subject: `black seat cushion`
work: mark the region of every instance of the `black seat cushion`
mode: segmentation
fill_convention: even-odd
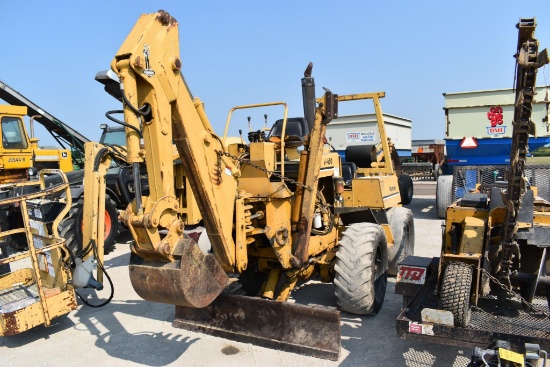
[[[285,131],[285,135],[284,139],[286,147],[298,147],[303,145],[303,137],[309,134],[307,120],[304,118],[288,118]],[[275,122],[269,134],[269,140],[276,142],[280,141],[282,132],[283,122],[283,118]]]
[[[356,177],[355,176],[355,172],[357,168],[356,164],[353,162],[342,162],[342,176],[344,180],[344,185],[348,186],[351,185],[351,180]]]

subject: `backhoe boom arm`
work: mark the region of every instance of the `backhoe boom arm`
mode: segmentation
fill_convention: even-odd
[[[143,201],[143,212],[135,206],[132,212],[127,211],[127,220],[140,240],[133,250],[143,258],[172,260],[175,255],[177,241],[183,225],[176,215],[181,200],[175,196],[173,163],[169,158],[172,154],[172,142],[176,145],[183,165],[198,203],[214,253],[224,270],[231,271],[235,263],[235,248],[231,234],[234,207],[239,171],[230,159],[222,155],[223,147],[221,140],[214,133],[204,111],[201,101],[192,97],[180,72],[179,43],[177,21],[166,12],[161,11],[154,14],[142,15],[118,52],[111,65],[112,70],[119,75],[123,97],[125,122],[134,128],[127,128],[128,160],[131,164],[145,160],[149,178],[150,196]],[[169,230],[168,236],[161,240],[157,230],[158,226]],[[144,150],[139,146],[142,137]]]

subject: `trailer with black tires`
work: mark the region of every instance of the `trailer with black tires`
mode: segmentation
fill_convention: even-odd
[[[396,320],[396,331],[400,338],[469,348],[490,346],[498,340],[505,340],[510,342],[514,348],[522,349],[525,343],[539,344],[542,349],[546,350],[550,349],[550,328],[549,307],[546,297],[542,295],[536,295],[532,302],[534,310],[526,310],[520,298],[512,297],[504,303],[494,295],[487,295],[480,298],[476,307],[472,307],[469,311],[469,322],[467,326],[455,326],[450,320],[448,311],[441,310],[443,302],[459,302],[460,295],[453,295],[444,300],[437,291],[438,285],[438,275],[439,257],[432,258],[409,256],[401,263],[397,277],[396,294],[403,295],[403,308]],[[458,272],[455,277],[457,282],[464,278]]]

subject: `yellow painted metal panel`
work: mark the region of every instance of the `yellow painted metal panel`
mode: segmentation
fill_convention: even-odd
[[[472,217],[467,217],[464,221],[464,229],[461,242],[460,249],[460,253],[481,253],[483,247],[484,229],[485,231],[486,220],[484,219]]]
[[[23,116],[27,114],[27,107],[25,106],[20,106],[10,105],[0,104],[0,114],[11,115]]]
[[[398,206],[400,202],[400,197],[397,176],[379,176],[377,177],[371,177],[354,179],[352,182],[352,198],[353,196],[352,206],[356,207],[387,208]]]

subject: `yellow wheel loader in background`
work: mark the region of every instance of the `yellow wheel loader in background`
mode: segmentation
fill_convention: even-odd
[[[37,190],[36,182],[32,185],[14,185],[18,183],[23,183],[36,180],[39,168],[60,169],[67,173],[73,170],[71,154],[70,149],[46,148],[39,148],[38,143],[39,139],[34,137],[32,128],[35,115],[30,119],[31,135],[27,133],[24,122],[24,118],[28,113],[28,108],[24,106],[0,105],[0,131],[2,139],[0,146],[0,198],[10,198],[20,196]],[[2,205],[0,209],[0,230],[5,231],[23,226],[23,221],[19,207],[14,205]],[[24,233],[15,233],[4,238],[5,243],[15,248],[23,249],[27,247],[27,241]],[[1,252],[6,252],[7,248],[3,246]]]
[[[229,114],[223,137],[214,133],[200,99],[193,98],[181,73],[177,21],[165,11],[142,15],[112,61],[111,68],[119,78],[126,136],[125,161],[132,165],[135,176],[139,175],[139,165],[146,162],[149,196],[142,195],[139,186],[135,188],[136,196],[122,216],[134,240],[129,268],[132,285],[138,294],[146,300],[177,305],[174,326],[203,331],[324,358],[338,359],[340,348],[339,311],[285,302],[297,283],[315,275],[325,282],[334,282],[337,302],[341,309],[358,314],[377,314],[384,300],[388,270],[414,250],[414,226],[410,210],[402,208],[398,180],[393,168],[390,145],[385,135],[379,100],[384,93],[338,96],[327,90],[321,99],[316,101],[310,63],[302,80],[305,118],[287,118],[287,104],[278,102],[235,107]],[[98,282],[102,281],[102,238],[97,236],[103,226],[105,172],[119,153],[111,147],[86,143],[84,216],[84,244],[92,249],[75,269],[72,284],[86,285],[80,280],[89,279],[91,286],[99,287],[91,275],[80,277],[91,262],[98,261]],[[380,146],[349,154],[348,162],[360,167],[346,180],[342,177],[343,167],[339,154],[326,144],[325,133],[327,124],[337,116],[338,102],[370,98],[374,103],[381,134]],[[229,124],[233,110],[281,105],[285,112],[266,135],[263,131],[249,134],[249,142],[228,143]],[[204,251],[184,233],[183,211],[189,191],[184,189],[187,178],[202,217],[211,248]],[[238,279],[247,296],[223,292]],[[171,144],[176,146],[184,171],[175,171]]]
[[[70,185],[73,204],[68,215],[60,224],[61,235],[69,240],[66,244],[76,256],[82,247],[82,205],[83,187],[84,144],[90,140],[73,128],[60,120],[3,81],[0,81],[0,98],[11,105],[0,105],[2,143],[0,147],[0,198],[11,198],[39,191],[38,172],[43,169],[59,169],[64,172]],[[106,252],[110,251],[114,245],[119,226],[116,202],[120,200],[119,191],[113,190],[110,181],[107,189],[110,196],[106,196],[105,245]],[[22,214],[16,201],[13,205],[0,206],[0,229],[5,231],[21,227],[23,223]],[[39,139],[35,137],[35,124],[41,124],[61,148],[39,146]],[[20,233],[5,237],[5,241],[14,249],[19,250],[29,248],[25,234]],[[58,174],[44,179],[47,186],[60,183]],[[31,118],[26,129],[24,119],[25,115]],[[24,185],[11,185],[15,182],[23,183],[33,181]]]

